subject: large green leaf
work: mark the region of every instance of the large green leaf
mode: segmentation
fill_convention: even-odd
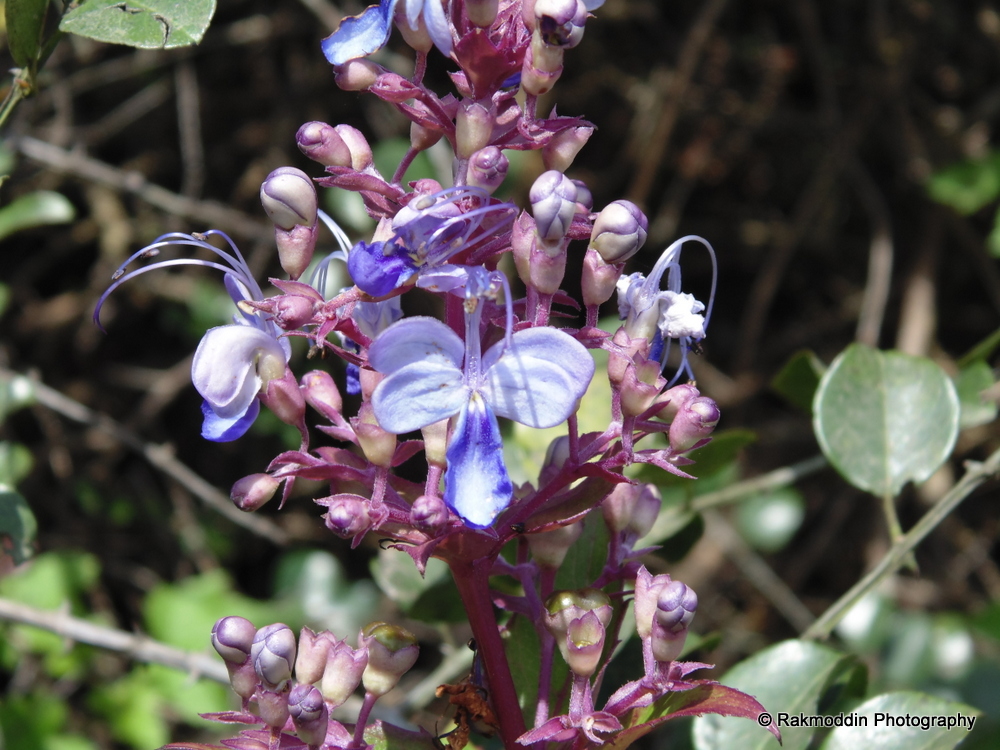
[[[41,45],[41,37],[44,25],[45,13],[49,0],[5,0],[5,13],[6,29],[10,53],[16,64],[22,67],[29,67],[38,61]]]
[[[854,486],[880,496],[896,495],[907,481],[919,482],[928,478],[950,454],[957,436],[960,410],[957,393],[951,381],[933,361],[894,352],[882,352],[860,344],[853,344],[839,356],[823,376],[814,403],[814,428],[822,450],[832,465]]]
[[[170,48],[192,45],[200,42],[210,23],[216,7],[216,0],[128,0],[124,2],[113,0],[88,0],[65,15],[60,24],[60,30],[105,42],[141,48]]]
[[[847,669],[854,666],[853,659],[823,645],[801,640],[791,640],[773,646],[736,665],[720,681],[725,685],[753,695],[777,721],[780,714],[816,714],[820,699],[834,680]],[[707,715],[695,719],[693,733],[694,744],[697,750],[770,750],[779,748],[775,738],[755,723],[744,719]],[[814,729],[778,725],[782,734],[784,750],[798,750],[808,746]]]
[[[855,720],[856,726],[841,726],[834,729],[821,746],[822,750],[855,750],[859,748],[878,748],[882,750],[945,750],[954,747],[968,735],[968,720],[979,715],[979,710],[963,704],[915,692],[897,692],[884,694],[868,700],[845,717]],[[966,721],[965,725],[939,726],[938,722],[958,721],[960,716]]]
[[[20,230],[46,225],[71,222],[75,217],[75,208],[62,194],[50,191],[39,191],[22,196],[0,210],[0,240]]]

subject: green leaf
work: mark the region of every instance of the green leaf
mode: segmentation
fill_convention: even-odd
[[[6,566],[4,560],[9,557],[15,567],[24,562],[33,554],[33,545],[37,528],[37,523],[25,499],[18,493],[12,490],[2,490],[0,494],[0,575]]]
[[[421,576],[410,557],[404,553],[391,549],[381,549],[377,557],[371,561],[370,569],[375,582],[385,594],[405,611],[415,604],[421,594],[443,579],[450,578],[447,564],[437,558],[429,558],[424,576]]]
[[[747,542],[757,549],[764,552],[775,552],[781,550],[791,539],[800,527],[805,515],[805,504],[801,495],[793,488],[782,488],[769,493],[758,495],[747,499],[738,506],[736,514],[737,527]]]
[[[987,238],[986,244],[989,254],[995,258],[1000,258],[1000,208],[994,216],[994,223],[990,233]]]
[[[37,63],[42,44],[41,40],[46,10],[49,0],[6,0],[5,9],[6,29],[11,56],[19,67],[30,67]]]
[[[822,750],[856,750],[860,748],[878,748],[882,750],[944,750],[954,747],[966,737],[968,724],[961,728],[933,725],[940,721],[956,720],[960,715],[967,720],[980,714],[979,710],[963,704],[915,692],[897,692],[884,694],[868,700],[848,715],[857,719],[865,719],[866,726],[843,726],[835,728],[821,746]],[[923,717],[917,721],[927,721],[927,727],[888,724],[889,719],[905,721],[909,717]]]
[[[990,357],[1000,344],[1000,328],[998,328],[977,344],[957,361],[958,368],[963,368],[977,360],[985,360]]]
[[[216,7],[215,0],[132,0],[88,0],[65,15],[60,24],[60,30],[91,38],[98,41],[141,48],[171,48],[192,45],[200,42],[210,23]]]
[[[814,429],[824,454],[833,466],[853,485],[881,497],[896,495],[907,481],[919,482],[928,478],[949,457],[958,434],[959,402],[954,386],[942,370],[932,361],[895,352],[882,352],[860,344],[853,344],[840,354],[822,378],[814,403]]]
[[[364,740],[376,750],[436,750],[442,746],[434,736],[424,730],[416,731],[406,730],[388,723],[377,720],[365,728],[364,735]]]
[[[0,441],[0,487],[7,486],[12,487],[18,484],[31,470],[33,466],[33,460],[31,452],[23,445],[6,441]]]
[[[792,715],[816,714],[820,701],[830,685],[854,665],[853,657],[846,656],[826,646],[802,640],[790,640],[772,646],[739,663],[720,679],[723,684],[749,694],[756,698],[774,718],[782,711]],[[712,716],[704,716],[695,720],[693,731],[694,746],[699,750],[759,750],[777,748],[777,743],[773,736],[753,722],[741,719]],[[808,746],[814,730],[800,727],[779,727],[782,733],[784,750],[800,750]]]
[[[0,240],[18,231],[40,226],[71,222],[75,217],[75,210],[72,204],[61,194],[51,191],[38,191],[20,197],[0,210]]]
[[[998,410],[996,402],[982,399],[982,394],[996,383],[992,369],[985,361],[977,360],[961,370],[955,382],[961,409],[960,426],[963,429],[988,423],[996,419]]]
[[[929,193],[934,200],[949,206],[964,214],[972,214],[1000,196],[1000,152],[994,151],[982,159],[962,161],[945,168],[931,177],[928,184]]]
[[[584,520],[584,530],[580,537],[569,550],[556,575],[555,590],[573,590],[591,586],[600,575],[606,561],[609,539],[609,533],[600,511],[588,513]]]
[[[781,370],[771,381],[771,388],[795,406],[807,412],[811,412],[814,395],[824,371],[825,367],[813,351],[809,350],[800,350],[789,359]]]

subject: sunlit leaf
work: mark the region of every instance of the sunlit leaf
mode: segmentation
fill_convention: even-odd
[[[41,40],[46,10],[50,0],[6,0],[5,5],[6,29],[10,54],[18,66],[28,67],[38,61],[41,45]]]
[[[75,210],[72,204],[61,194],[51,191],[38,191],[23,196],[0,209],[0,240],[18,231],[40,226],[71,222],[75,217]]]
[[[940,171],[932,176],[928,184],[928,191],[933,199],[951,207],[964,214],[973,213],[1000,196],[1000,152],[993,151],[984,158],[959,162]]]
[[[980,711],[967,705],[915,692],[896,692],[876,696],[855,709],[851,715],[867,719],[867,726],[844,726],[835,728],[821,746],[822,750],[856,750],[860,748],[878,748],[882,750],[910,750],[917,748],[944,750],[955,747],[967,736],[968,721],[960,728],[936,725],[939,721],[957,720],[959,714],[967,719],[980,715]],[[906,719],[910,717],[918,721],[926,721],[926,727],[918,723],[914,726],[899,726],[889,723],[889,718]]]
[[[990,388],[996,383],[992,369],[985,361],[977,360],[960,371],[955,382],[961,409],[960,426],[963,429],[988,423],[996,419],[998,410],[996,401],[983,399],[983,392]]]
[[[200,42],[210,23],[216,7],[216,0],[186,0],[180,3],[173,0],[87,0],[64,16],[60,24],[60,30],[104,42],[142,48],[170,48],[192,45]]]
[[[853,666],[853,659],[825,646],[807,641],[791,640],[774,645],[739,663],[718,680],[724,684],[754,696],[774,718],[782,712],[792,715],[816,714],[820,699],[838,676]],[[696,750],[772,750],[778,747],[775,738],[755,723],[740,719],[715,716],[705,716],[695,719],[693,733]],[[799,750],[808,746],[814,730],[810,728],[780,726],[784,750]]]
[[[942,370],[932,361],[895,352],[882,352],[854,343],[835,360],[822,379],[814,403],[814,428],[822,450],[832,465],[854,486],[880,496],[896,495],[907,481],[919,482],[928,478],[950,454],[958,433],[959,403],[954,386]]]

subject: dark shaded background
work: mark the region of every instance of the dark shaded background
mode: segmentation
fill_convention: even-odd
[[[989,3],[906,0],[608,1],[591,22],[555,91],[560,113],[584,115],[598,128],[569,173],[590,185],[597,207],[626,196],[647,210],[651,227],[647,248],[629,268],[646,271],[669,241],[688,232],[708,237],[718,251],[721,279],[705,355],[695,364],[701,388],[724,406],[723,428],[751,428],[759,438],[742,453],[743,475],[752,476],[817,454],[809,417],[769,391],[768,383],[793,353],[808,347],[826,363],[858,336],[870,343],[932,357],[945,367],[998,327],[1000,275],[984,248],[994,206],[965,218],[930,201],[924,184],[935,169],[988,152],[1000,114],[1000,16]],[[282,444],[273,433],[218,446],[199,439],[199,400],[189,382],[189,358],[200,335],[186,301],[201,291],[198,273],[150,274],[118,291],[104,313],[106,336],[89,319],[95,302],[123,258],[165,231],[228,230],[263,277],[280,273],[256,191],[269,170],[290,163],[318,176],[322,171],[296,150],[293,133],[307,119],[355,125],[374,141],[408,134],[408,123],[375,97],[338,91],[318,44],[340,12],[318,1],[224,0],[202,45],[172,52],[135,51],[70,38],[46,66],[42,92],[22,104],[5,133],[17,163],[2,193],[3,203],[39,187],[61,191],[77,206],[79,217],[72,225],[24,232],[0,244],[1,278],[13,295],[0,324],[0,360],[122,424],[144,441],[172,445],[178,459],[223,491],[242,475],[263,470]],[[210,552],[184,535],[204,524],[233,541],[222,561],[248,594],[268,595],[274,545],[207,510],[119,441],[37,407],[12,415],[2,431],[34,452],[35,469],[21,487],[40,521],[39,549],[84,548],[101,556],[105,600],[98,605],[127,630],[137,623],[143,594],[156,580],[177,580],[203,567]],[[887,546],[878,504],[826,470],[800,483],[808,508],[806,523],[789,546],[766,561],[816,615],[848,588]],[[1000,596],[995,554],[996,489],[973,496],[918,552],[922,576],[897,586],[901,607],[974,613]],[[699,626],[728,636],[705,660],[725,666],[768,643],[797,633],[734,560],[726,541],[707,538],[681,567],[702,597]],[[991,425],[962,434],[953,465],[920,491],[906,490],[899,507],[905,528],[950,485],[962,459],[983,457],[998,441]],[[318,510],[302,499],[272,517],[301,544],[320,544],[340,555],[354,575],[364,575],[369,549],[349,556],[346,544],[323,534]],[[82,485],[134,503],[134,515],[123,525],[80,500]],[[188,216],[171,215],[143,198],[152,184],[187,198]],[[707,289],[707,265],[692,251],[685,286]],[[887,282],[884,316],[862,315],[863,298]],[[383,61],[406,69],[410,55],[396,34]],[[92,178],[79,156],[110,166],[112,187]],[[32,157],[24,135],[59,147],[46,158]],[[889,249],[892,269],[872,275],[868,258]],[[436,58],[427,78],[444,93],[447,66]],[[535,164],[528,164],[516,189],[526,191]],[[221,223],[203,212],[229,206]]]

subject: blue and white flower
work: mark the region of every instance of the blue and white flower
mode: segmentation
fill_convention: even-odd
[[[332,65],[342,65],[353,59],[365,57],[378,51],[388,42],[399,0],[381,0],[380,4],[370,6],[359,15],[344,18],[336,31],[321,42],[322,51]],[[403,15],[408,26],[415,31],[423,24],[431,40],[447,58],[452,53],[452,32],[444,7],[444,0],[403,0]]]
[[[509,324],[505,338],[482,353],[480,335],[481,300],[471,295],[466,298],[472,309],[466,316],[465,341],[441,321],[423,316],[404,319],[384,331],[369,348],[369,364],[387,376],[373,392],[372,402],[378,422],[386,430],[400,435],[455,416],[446,455],[448,464],[444,477],[446,502],[470,527],[487,528],[511,502],[513,488],[504,462],[497,416],[504,417],[538,429],[555,426],[570,417],[594,374],[594,361],[583,345],[564,332],[548,327],[529,328],[511,334]]]

